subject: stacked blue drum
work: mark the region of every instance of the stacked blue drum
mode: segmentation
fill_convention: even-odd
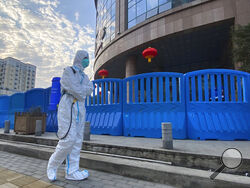
[[[61,94],[60,89],[61,91],[60,84],[60,77],[54,77],[52,80],[52,85],[50,94],[50,98],[48,111],[47,122],[46,130],[50,132],[56,132],[58,130],[57,119],[57,105],[58,105],[60,100]]]
[[[52,83],[51,92],[49,106],[49,110],[57,110],[57,104],[59,103],[61,95],[60,90],[60,77],[55,77],[52,79]]]
[[[3,128],[4,126],[5,119],[6,120],[10,119],[9,118],[9,105],[10,97],[8,96],[1,96],[0,99],[0,128]]]
[[[44,111],[45,113],[45,90],[41,88],[35,88],[30,90],[25,93],[25,111],[27,112],[34,108],[38,108],[39,107],[43,113]]]
[[[10,97],[10,105],[9,112],[10,128],[12,129],[14,128],[15,114],[15,112],[24,112],[25,102],[25,94],[23,93],[17,93],[11,96]]]

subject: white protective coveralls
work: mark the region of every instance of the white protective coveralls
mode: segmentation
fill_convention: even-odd
[[[80,171],[79,170],[80,152],[82,145],[86,111],[85,106],[85,98],[91,94],[93,90],[93,84],[85,73],[83,73],[84,68],[82,62],[90,57],[86,51],[80,50],[76,54],[73,65],[73,67],[67,67],[64,71],[60,82],[62,91],[66,92],[62,97],[59,104],[58,111],[58,135],[60,139],[65,135],[69,128],[71,119],[71,107],[74,99],[78,100],[73,104],[72,111],[72,118],[71,127],[69,131],[67,136],[63,139],[59,140],[58,144],[56,147],[55,151],[50,158],[48,163],[47,172],[48,177],[51,181],[56,180],[56,173],[58,168],[63,162],[66,158],[66,174],[65,178],[73,180],[80,180],[84,179],[88,177],[88,170]],[[75,72],[71,69],[73,68]]]

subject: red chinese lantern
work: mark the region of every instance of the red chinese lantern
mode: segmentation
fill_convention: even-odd
[[[105,69],[103,69],[99,71],[98,74],[98,75],[102,77],[102,79],[103,79],[108,76],[108,71]]]
[[[152,58],[154,58],[157,54],[158,53],[156,49],[154,48],[148,47],[150,48],[145,49],[142,54],[144,57],[144,58],[148,59],[149,64],[150,63]]]

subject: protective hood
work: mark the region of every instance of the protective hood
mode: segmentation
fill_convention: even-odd
[[[89,59],[89,56],[87,51],[82,50],[78,50],[76,54],[74,59],[73,66],[77,66],[79,69],[83,71],[84,69],[82,65],[82,60],[86,58]]]

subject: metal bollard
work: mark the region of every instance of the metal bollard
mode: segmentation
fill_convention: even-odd
[[[35,136],[41,136],[42,134],[42,120],[36,120],[36,125],[35,132]]]
[[[4,133],[9,133],[10,131],[10,120],[5,120],[5,122]]]
[[[172,124],[169,122],[163,122],[162,125],[162,134],[163,148],[166,149],[173,149],[173,143],[172,128]]]
[[[84,141],[90,141],[90,122],[85,122],[84,131]]]

